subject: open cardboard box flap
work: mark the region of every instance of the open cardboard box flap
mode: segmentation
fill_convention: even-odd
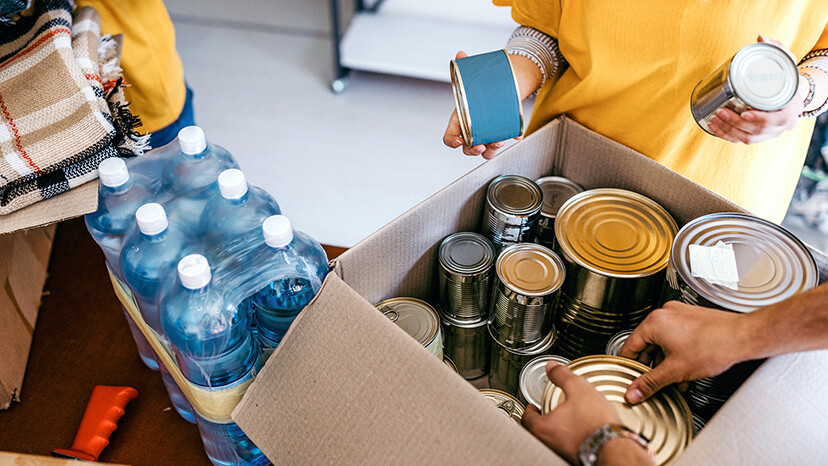
[[[373,234],[340,257],[316,299],[301,314],[232,415],[235,422],[277,463],[393,463],[493,464],[497,463],[562,464],[562,460],[483,400],[471,385],[446,367],[373,308],[372,304],[394,296],[431,297],[437,248],[442,238],[456,231],[479,231],[487,183],[501,174],[519,174],[532,179],[553,173],[573,179],[587,188],[618,187],[642,193],[666,207],[681,225],[705,213],[744,210],[676,173],[565,118],[560,118],[487,163],[483,164]],[[720,463],[761,464],[776,463],[783,458],[792,464],[817,463],[824,460],[825,434],[828,430],[828,351],[778,357],[765,363],[723,408],[676,463],[681,464]],[[828,257],[814,250],[824,280],[828,275]]]

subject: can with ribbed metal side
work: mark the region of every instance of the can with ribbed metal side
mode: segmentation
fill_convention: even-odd
[[[633,333],[634,329],[629,329],[620,332],[616,334],[611,338],[607,344],[605,351],[607,355],[615,356],[619,356],[620,352],[629,336]]]
[[[486,238],[478,233],[468,232],[459,232],[446,237],[440,245],[438,252],[439,272],[438,270],[439,307],[443,314],[456,319],[479,320],[488,316],[490,291],[492,271],[496,256],[494,245]]]
[[[664,388],[642,403],[631,405],[625,402],[626,390],[635,379],[652,369],[636,361],[613,356],[599,355],[585,357],[572,361],[568,366],[573,373],[583,377],[588,381],[615,406],[623,425],[648,439],[650,447],[655,455],[656,464],[663,465],[672,462],[681,454],[691,441],[694,428],[690,410],[682,397],[674,386]],[[564,394],[562,389],[550,383],[543,394],[542,413],[547,414],[552,411],[564,401]]]
[[[535,232],[535,226],[541,210],[543,195],[539,187],[532,180],[516,175],[503,175],[491,181],[487,189],[483,224],[482,228],[487,238],[491,240],[498,252],[504,248],[514,244],[533,241]]]
[[[541,213],[537,223],[535,241],[540,244],[554,250],[555,244],[555,232],[554,227],[555,219],[560,208],[567,200],[576,194],[584,191],[583,187],[573,181],[563,177],[557,176],[548,176],[537,179],[535,182],[540,188],[543,195],[543,205],[541,209]]]
[[[520,374],[524,366],[533,359],[539,356],[549,354],[553,352],[556,340],[556,333],[554,327],[545,338],[532,346],[524,348],[510,348],[493,339],[492,346],[491,367],[489,373],[489,387],[505,391],[515,396],[520,396]]]
[[[570,364],[570,360],[561,356],[553,355],[543,355],[535,358],[528,362],[521,371],[519,378],[520,399],[525,405],[532,404],[540,410],[542,406],[543,395],[549,380],[546,374],[546,366],[549,361],[555,361],[563,365]]]
[[[496,275],[489,320],[492,335],[502,345],[512,348],[525,348],[533,345],[547,336],[552,328],[555,310],[558,304],[558,291],[564,282],[566,274],[563,262],[554,252],[543,246],[531,242],[512,246],[504,250],[498,258],[495,269]]]
[[[697,84],[692,93],[690,103],[692,115],[701,128],[712,135],[708,126],[716,112],[723,108],[728,108],[738,114],[751,109],[766,111],[776,111],[786,106],[796,94],[799,82],[799,76],[796,64],[788,52],[771,43],[754,43],[741,49],[731,58]]]
[[[487,327],[487,319],[482,319],[469,321],[454,319],[444,314],[441,317],[444,339],[444,353],[453,361],[457,368],[457,372],[466,379],[474,379],[486,375],[489,369],[491,352],[491,341]]]
[[[439,314],[430,304],[419,299],[408,297],[399,297],[386,300],[376,305],[377,309],[393,322],[441,360],[443,359],[443,345]]]
[[[569,199],[559,210],[555,225],[558,251],[567,268],[567,278],[561,290],[560,304],[555,322],[559,332],[558,353],[571,359],[591,354],[602,354],[610,338],[619,331],[634,328],[658,305],[672,243],[678,228],[670,214],[656,202],[642,195],[621,189],[603,188],[582,192]]]
[[[521,424],[522,419],[525,409],[524,405],[516,398],[508,393],[495,389],[480,389],[479,392],[506,416],[515,422]]]
[[[780,302],[818,285],[818,268],[807,247],[792,234],[778,225],[750,215],[738,213],[716,213],[697,218],[685,225],[676,235],[670,259],[662,301],[677,300],[685,303],[734,312],[745,313]],[[720,375],[691,382],[686,396],[693,412],[706,421],[716,412],[761,363],[761,361],[748,361],[736,365]],[[707,274],[703,256],[698,252],[713,248],[720,254],[730,254],[729,268],[735,280],[725,281]],[[697,248],[695,254],[691,254],[692,248]]]

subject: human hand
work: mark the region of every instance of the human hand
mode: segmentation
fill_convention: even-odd
[[[751,359],[746,353],[748,334],[745,317],[741,314],[694,306],[670,300],[661,308],[650,313],[628,338],[619,355],[648,364],[653,361],[659,362],[653,370],[640,376],[628,388],[625,399],[633,405],[648,398],[664,386],[718,375],[738,362]]]
[[[709,130],[715,135],[721,138],[734,143],[754,144],[777,137],[786,131],[794,128],[804,107],[804,101],[809,91],[809,86],[806,80],[800,79],[796,94],[786,106],[779,110],[775,111],[748,110],[739,114],[727,108],[720,109],[708,125]],[[781,42],[766,38],[760,34],[757,41],[770,43],[787,51],[796,64],[796,58]]]
[[[460,123],[456,108],[451,114],[447,128],[444,134],[443,141],[446,146],[453,148],[457,148],[462,146],[463,153],[469,156],[476,156],[480,155],[487,160],[495,157],[499,149],[504,146],[505,141],[500,141],[487,144],[482,144],[471,146],[465,145],[462,136]],[[456,59],[468,57],[465,52],[461,51],[456,54]],[[523,136],[516,136],[514,140],[521,140]]]
[[[523,425],[540,440],[573,464],[578,464],[577,454],[580,444],[605,424],[620,424],[620,417],[612,404],[585,379],[572,373],[568,368],[554,361],[550,361],[546,367],[547,376],[551,382],[563,390],[566,399],[549,414],[542,415],[534,405],[527,406],[522,419]]]

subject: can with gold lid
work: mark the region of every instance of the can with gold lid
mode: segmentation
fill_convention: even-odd
[[[482,228],[486,237],[491,240],[498,252],[504,248],[514,244],[534,241],[535,227],[543,202],[543,195],[539,187],[530,179],[517,175],[505,175],[496,178],[490,182],[487,189],[485,210]]]
[[[623,425],[649,440],[650,447],[655,455],[656,464],[663,465],[672,462],[681,454],[691,441],[694,428],[690,410],[686,402],[674,386],[664,388],[643,402],[633,405],[626,403],[625,396],[626,390],[635,379],[652,369],[638,362],[614,356],[599,355],[585,357],[572,361],[568,366],[573,373],[583,377],[588,381],[615,406]],[[562,389],[551,383],[545,389],[542,406],[542,414],[548,414],[564,401],[564,394]]]
[[[540,410],[542,406],[543,395],[549,380],[546,374],[546,366],[548,362],[555,361],[561,364],[566,365],[572,362],[568,359],[557,355],[543,355],[530,360],[521,370],[519,378],[520,400],[526,405],[532,404]]]
[[[554,250],[555,244],[555,232],[554,227],[555,219],[560,208],[567,200],[576,194],[584,191],[583,187],[571,180],[560,176],[545,176],[534,181],[540,187],[543,197],[543,203],[540,216],[537,223],[535,241],[540,244]]]
[[[487,374],[489,370],[491,351],[491,340],[487,328],[487,319],[469,320],[461,320],[452,318],[442,313],[441,318],[444,340],[444,352],[455,364],[460,375],[469,380],[478,378]]]
[[[525,409],[524,405],[516,398],[510,394],[496,389],[480,389],[479,392],[488,400],[507,416],[516,423],[521,424],[522,419]]]
[[[559,210],[555,225],[558,252],[566,265],[567,279],[561,290],[561,301],[555,323],[560,333],[559,347],[563,356],[574,358],[586,355],[603,353],[610,338],[619,331],[634,328],[658,305],[673,240],[678,230],[677,224],[667,211],[656,202],[642,195],[622,189],[602,188],[582,192],[569,199]]]
[[[393,322],[441,360],[443,359],[443,345],[439,314],[430,304],[417,298],[407,297],[399,297],[386,300],[376,305],[377,309]]]
[[[489,387],[505,391],[515,396],[520,396],[520,375],[522,370],[527,363],[538,356],[550,354],[555,350],[556,336],[554,327],[545,338],[531,346],[523,348],[510,348],[493,339],[492,346],[491,367],[489,373]]]
[[[447,356],[444,355],[443,360],[444,364],[450,369],[455,372],[459,373],[457,367],[453,361]]]
[[[438,249],[438,260],[439,266],[438,275],[439,305],[441,313],[456,319],[479,320],[488,316],[490,291],[492,271],[496,256],[494,245],[482,235],[472,232],[459,232],[445,238]]]
[[[525,348],[541,340],[548,335],[553,325],[554,313],[558,303],[558,291],[564,282],[566,274],[563,262],[554,252],[543,246],[532,243],[526,243],[511,246],[503,251],[498,258],[495,267],[496,276],[489,319],[492,336],[502,345],[512,348]]]

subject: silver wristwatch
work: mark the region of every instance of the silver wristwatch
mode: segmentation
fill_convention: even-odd
[[[578,450],[578,458],[581,465],[588,466],[594,466],[597,462],[599,453],[607,442],[612,439],[617,437],[628,438],[634,441],[643,448],[649,451],[649,447],[648,440],[641,435],[632,431],[623,425],[611,424],[607,424],[598,429],[597,431],[581,443]]]

